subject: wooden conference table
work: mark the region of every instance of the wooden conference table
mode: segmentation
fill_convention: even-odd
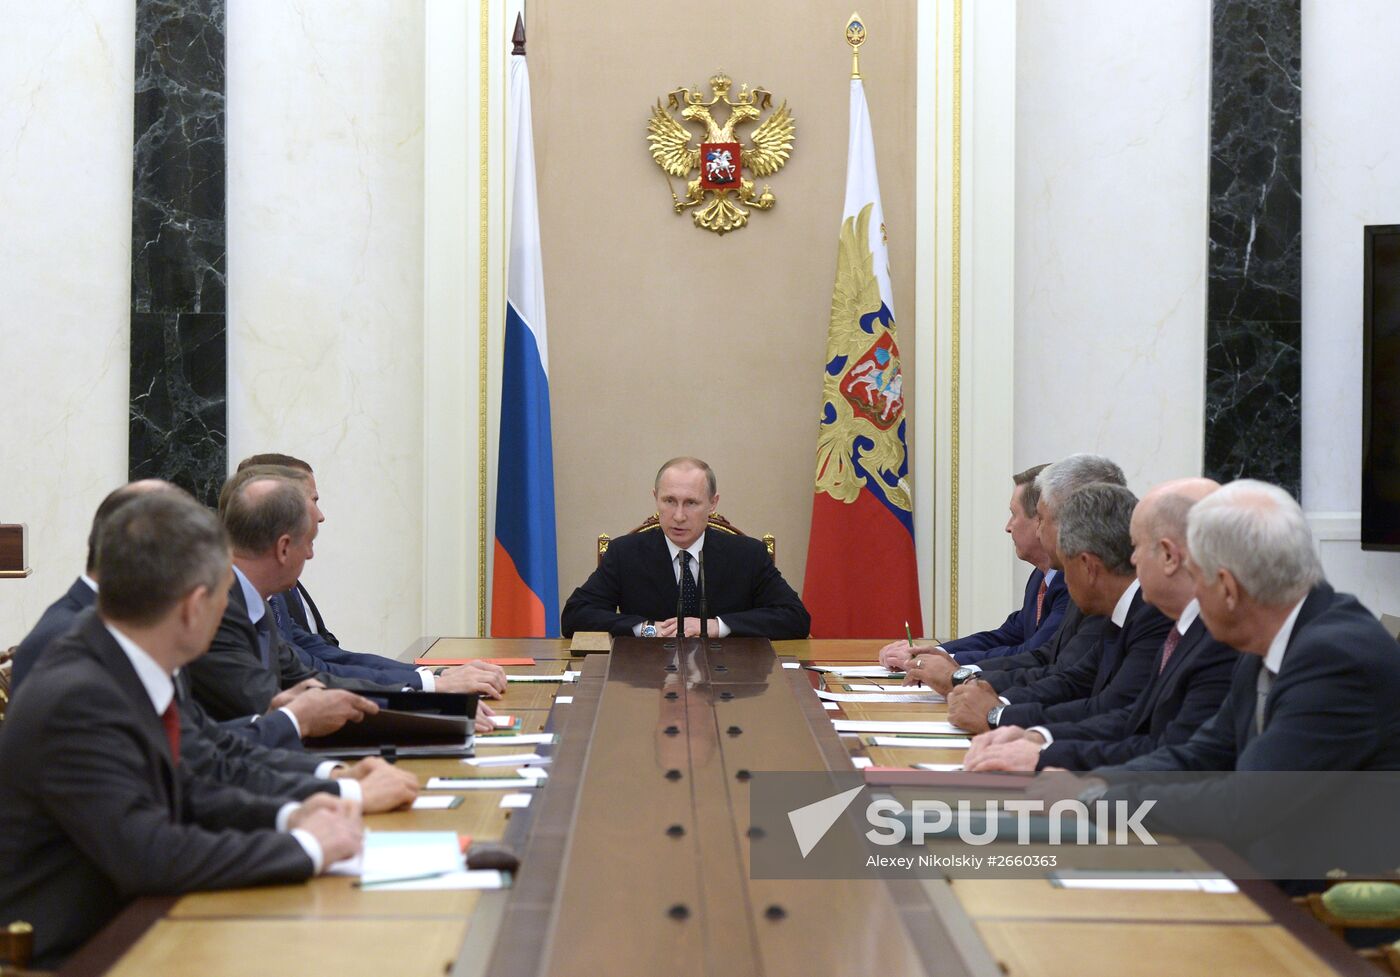
[[[1371,974],[1368,965],[1265,883],[1238,882],[1239,892],[1070,890],[1036,879],[763,881],[748,878],[748,854],[757,834],[747,825],[747,770],[841,770],[857,756],[888,766],[961,760],[958,750],[871,748],[864,737],[837,737],[828,719],[944,719],[942,704],[844,703],[828,711],[812,692],[812,671],[780,667],[769,649],[727,640],[678,669],[637,638],[619,641],[612,654],[572,658],[567,641],[425,638],[404,651],[401,658],[534,658],[535,665],[506,667],[512,673],[582,672],[577,683],[512,683],[496,710],[521,717],[521,732],[555,732],[550,776],[526,809],[501,809],[502,790],[471,790],[456,809],[393,812],[365,819],[372,830],[448,830],[519,853],[522,867],[508,890],[379,892],[356,889],[348,877],[321,877],[304,884],[139,900],[68,962],[62,975],[230,977],[257,974],[417,977],[548,974],[716,975],[931,974],[1091,977],[1206,974],[1267,975]],[[869,663],[875,642],[813,641],[774,642],[773,651],[787,661]],[[511,776],[511,768],[474,768],[453,759],[399,761],[420,777]],[[532,747],[494,746],[479,738],[477,755],[528,752]]]

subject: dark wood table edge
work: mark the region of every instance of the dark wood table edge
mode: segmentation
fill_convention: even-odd
[[[149,929],[168,914],[180,897],[173,895],[142,897],[132,902],[67,960],[57,972],[56,977],[93,977],[104,974],[114,966]]]

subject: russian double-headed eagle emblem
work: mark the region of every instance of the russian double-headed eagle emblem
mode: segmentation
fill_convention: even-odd
[[[695,225],[720,234],[745,226],[751,209],[768,210],[776,203],[769,186],[756,193],[754,181],[746,177],[746,172],[760,178],[769,176],[785,166],[792,148],[794,125],[785,101],[752,130],[750,145],[741,146],[735,131],[741,125],[757,121],[771,105],[772,96],[766,89],[742,86],[736,98],[730,99],[732,80],[721,72],[708,80],[714,96],[707,100],[702,92],[683,87],[669,93],[665,107],[658,99],[648,123],[648,138],[652,157],[669,177],[689,178],[693,170],[699,170],[697,177],[688,180],[685,198],[671,191],[676,214],[691,208]],[[711,109],[722,103],[730,111],[722,126],[716,121]],[[694,143],[695,135],[684,123],[703,123],[705,133]],[[679,111],[679,120],[667,110]]]

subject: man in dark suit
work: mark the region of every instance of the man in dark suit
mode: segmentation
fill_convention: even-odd
[[[1075,721],[1131,703],[1149,680],[1151,663],[1171,627],[1171,622],[1143,598],[1132,562],[1131,519],[1138,501],[1126,487],[1101,483],[1080,487],[1059,508],[1057,548],[1073,601],[1087,613],[1108,616],[1101,643],[1091,652],[1068,666],[1059,661],[1036,682],[1020,685],[997,681],[1007,672],[992,672],[956,687],[948,697],[948,720],[979,734],[1002,724],[1025,726],[1047,721]]]
[[[906,668],[906,683],[926,685],[945,695],[957,686],[984,672],[1002,672],[1003,676],[982,676],[1002,688],[1004,683],[1024,686],[1042,677],[1053,665],[1068,666],[1098,646],[1107,620],[1102,615],[1086,615],[1070,599],[1059,627],[1048,641],[1015,653],[985,658],[980,662],[961,665],[939,647],[913,657]],[[1049,565],[1063,579],[1063,563],[1057,549],[1059,507],[1080,487],[1100,483],[1123,486],[1126,482],[1120,467],[1106,457],[1082,453],[1071,455],[1042,469],[1034,478],[1035,528],[1039,546]]]
[[[886,644],[879,652],[879,663],[892,670],[903,670],[912,656],[937,649],[950,658],[930,659],[936,681],[944,671],[950,676],[956,666],[974,664],[988,659],[1013,655],[1037,648],[1051,640],[1059,627],[1070,601],[1062,574],[1050,565],[1051,558],[1039,541],[1037,510],[1039,493],[1034,480],[1048,465],[1038,465],[1013,475],[1013,489],[1005,531],[1011,538],[1016,556],[1034,567],[1026,584],[1022,605],[1010,614],[1000,627],[932,645],[912,645],[905,639]]]
[[[1326,771],[1400,771],[1400,654],[1377,620],[1351,596],[1337,593],[1325,582],[1309,526],[1297,504],[1283,489],[1244,479],[1230,484],[1193,507],[1189,520],[1190,567],[1202,618],[1212,635],[1242,652],[1222,708],[1185,743],[1168,745],[1118,766],[1099,768],[1078,795],[1083,800],[1155,801],[1142,823],[1151,831],[1191,837],[1212,837],[1238,843],[1260,865],[1292,865],[1289,856],[1349,840],[1369,823],[1383,852],[1396,856],[1393,825],[1373,808],[1344,793],[1362,779],[1327,776]],[[1230,770],[1251,775],[1182,780],[1171,773]],[[1311,771],[1308,779],[1251,776],[1264,771]],[[1283,877],[1308,878],[1291,867]]]
[[[221,617],[230,574],[227,542],[213,514],[176,493],[160,492],[135,500],[116,513],[103,530],[99,550],[105,580],[96,610],[46,652],[10,705],[0,746],[0,918],[29,920],[35,927],[37,965],[54,967],[137,896],[302,880],[359,850],[362,829],[353,804],[321,794],[302,804],[207,782],[180,762],[180,730],[173,675],[203,653]]]
[[[701,634],[700,591],[697,581],[700,554],[703,550],[704,589],[709,615],[705,628],[710,635],[760,636],[776,640],[807,637],[811,619],[800,599],[778,572],[761,541],[706,530],[719,499],[714,473],[704,461],[683,456],[666,462],[657,473],[653,493],[659,519],[659,529],[620,537],[612,542],[597,569],[569,598],[561,614],[562,633],[567,637],[578,631],[603,631],[622,636],[671,637],[679,630],[687,637]],[[679,596],[684,604],[680,623],[675,616]]]
[[[1187,517],[1193,504],[1220,487],[1213,480],[1194,478],[1166,483],[1151,490],[1140,502],[1132,517],[1133,558],[1143,597],[1175,623],[1154,660],[1150,681],[1135,701],[1080,721],[1051,722],[1035,727],[1005,726],[977,737],[963,764],[967,770],[1031,770],[1055,767],[1078,771],[1125,761],[1164,745],[1184,742],[1221,706],[1239,653],[1212,638],[1201,619],[1187,562]]]

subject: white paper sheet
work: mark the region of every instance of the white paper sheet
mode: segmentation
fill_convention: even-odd
[[[449,795],[424,795],[416,798],[411,806],[413,810],[437,810],[450,809],[456,798]]]
[[[507,766],[520,766],[544,759],[538,753],[522,753],[464,758],[463,763],[478,767]]]
[[[1217,894],[1226,894],[1238,892],[1238,887],[1227,878],[1198,878],[1180,877],[1151,878],[1133,877],[1111,878],[1071,878],[1054,878],[1055,884],[1062,888],[1125,891],[1196,891]]]
[[[566,671],[560,674],[544,674],[540,675],[530,674],[507,674],[507,682],[539,682],[544,683],[577,682],[580,672]]]
[[[883,720],[833,720],[833,725],[837,732],[860,733],[953,734],[962,734],[970,732],[945,721],[905,721]]]
[[[963,770],[962,764],[948,763],[919,763],[914,765],[916,769],[925,770],[936,772],[959,772]]]
[[[555,697],[554,702],[557,704],[568,704],[573,702],[574,700],[572,696],[564,696],[560,695]]]
[[[840,708],[839,704],[834,702],[823,702],[822,704],[825,709],[831,711],[838,711]]]
[[[904,673],[891,671],[882,666],[825,666],[813,665],[808,667],[816,671],[848,677],[881,678],[902,678]]]
[[[923,694],[932,691],[925,686],[907,686],[897,683],[887,683],[865,684],[850,683],[847,687],[850,692],[882,692],[892,694]]]
[[[499,807],[505,809],[523,809],[528,807],[532,800],[532,795],[524,793],[515,793],[502,796]]]
[[[856,769],[865,769],[874,765],[873,759],[866,757],[851,757],[851,765]]]
[[[782,667],[786,669],[797,669],[801,668],[801,662],[782,662]]]
[[[819,698],[829,701],[838,702],[893,703],[941,703],[947,700],[940,694],[926,690],[920,690],[915,694],[891,694],[862,692],[840,693],[819,689],[815,692]]]
[[[478,748],[484,747],[538,745],[551,745],[557,740],[554,733],[524,733],[522,734],[496,734],[480,735],[476,737],[475,743]]]
[[[427,781],[426,790],[516,790],[536,787],[535,781],[524,778],[455,778],[433,777]]]

